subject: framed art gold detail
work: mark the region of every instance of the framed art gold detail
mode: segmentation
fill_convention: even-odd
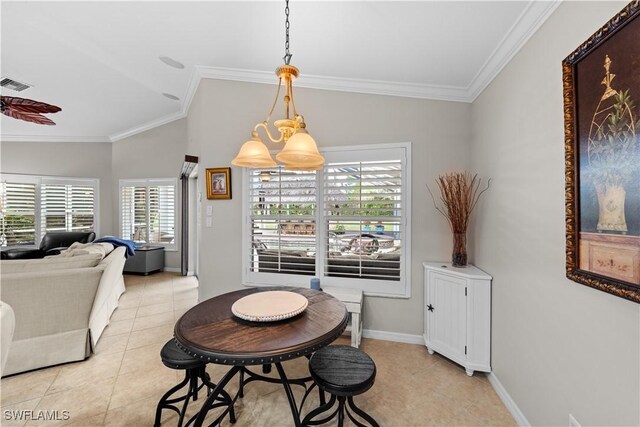
[[[232,199],[231,174],[231,168],[227,167],[225,168],[206,168],[206,175],[207,199]]]
[[[640,304],[640,73],[637,68],[640,61],[640,0],[634,0],[566,58],[563,62],[564,121],[565,131],[566,223],[566,276],[572,280]]]

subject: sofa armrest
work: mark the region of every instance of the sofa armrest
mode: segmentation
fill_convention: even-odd
[[[16,322],[14,341],[81,329],[88,328],[89,316],[97,289],[103,272],[102,268],[77,268],[79,269],[58,270],[46,272],[12,273],[1,275],[2,287],[2,300],[10,305],[15,312]]]
[[[125,261],[126,247],[117,247],[106,257],[102,261],[97,267],[102,269],[103,273],[100,279],[100,283],[95,296],[95,304],[99,304],[107,298],[111,293],[118,279],[122,278]],[[94,309],[100,308],[96,306]]]
[[[70,232],[64,231],[62,232],[47,232],[43,237],[40,243],[40,249],[46,251],[53,248],[71,246],[74,242],[89,243],[95,239],[95,232]]]
[[[35,259],[44,258],[45,252],[38,248],[14,248],[10,249],[2,250],[2,259],[10,260],[17,259]]]

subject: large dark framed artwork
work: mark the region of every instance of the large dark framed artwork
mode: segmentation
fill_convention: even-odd
[[[563,61],[566,185],[566,258],[567,278],[640,304],[640,0],[634,0]]]

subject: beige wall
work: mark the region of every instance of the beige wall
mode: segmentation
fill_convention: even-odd
[[[394,332],[421,335],[423,318],[421,307],[423,291],[421,263],[426,260],[445,260],[450,257],[451,237],[444,219],[436,214],[425,188],[438,174],[452,169],[467,167],[469,163],[470,111],[469,104],[303,89],[296,89],[296,105],[307,119],[308,129],[320,146],[330,146],[406,142],[412,142],[412,295],[411,299],[365,298],[364,328]],[[200,168],[228,166],[243,142],[247,140],[255,123],[263,120],[275,94],[276,86],[212,80],[202,80],[188,117],[189,152],[200,155]],[[244,215],[242,209],[242,169],[233,167],[232,172],[233,200],[203,200],[203,219],[207,204],[213,207],[213,228],[202,228],[199,264],[200,290],[201,299],[239,288],[241,284],[241,232]],[[201,178],[200,189],[204,190]]]
[[[571,412],[582,425],[640,425],[640,306],[636,304],[565,279],[564,152],[562,75],[561,62],[574,49],[623,7],[624,3],[589,3],[565,2],[559,8],[472,106],[473,136],[472,165],[481,175],[493,177],[493,185],[480,205],[475,226],[475,247],[472,252],[475,263],[493,275],[492,364],[495,373],[532,425],[568,425],[568,416]]]
[[[9,142],[3,141],[0,145],[0,169],[2,173],[9,173],[88,178],[100,178],[100,194],[99,231],[101,235],[114,234],[116,230],[113,226],[111,190],[111,143],[73,142]]]
[[[297,106],[307,119],[310,131],[320,146],[329,146],[405,142],[412,142],[412,295],[411,299],[365,298],[365,329],[422,335],[422,260],[448,260],[452,237],[443,219],[435,212],[424,187],[440,173],[466,167],[494,180],[478,207],[470,239],[470,256],[477,265],[493,275],[492,363],[495,374],[533,425],[567,425],[569,412],[583,425],[640,425],[640,306],[564,279],[564,183],[561,60],[622,7],[623,3],[564,3],[473,105],[305,89],[296,89]],[[246,140],[254,123],[262,120],[274,96],[275,86],[203,79],[186,118],[112,144],[2,143],[2,172],[92,177],[101,178],[101,225],[103,234],[118,232],[118,180],[126,178],[154,178],[177,177],[184,154],[200,155],[200,178],[204,177],[204,168],[229,166],[242,142]],[[207,205],[213,208],[213,227],[197,230],[199,241],[200,300],[241,287],[242,169],[233,167],[233,200],[202,201],[201,212],[204,221]],[[179,252],[167,253],[167,267],[179,267]],[[204,192],[204,179],[199,179],[199,191]]]
[[[112,213],[114,221],[113,226],[115,234],[119,232],[119,214],[118,209],[119,193],[119,180],[123,179],[144,178],[178,178],[184,160],[187,137],[186,132],[187,119],[181,119],[116,142],[112,143],[112,152],[113,206]],[[178,203],[176,227],[176,236],[178,247],[175,251],[165,251],[165,267],[170,268],[180,268],[180,255],[179,251],[180,239],[180,223],[181,219],[179,206],[180,196],[180,183],[178,179]]]

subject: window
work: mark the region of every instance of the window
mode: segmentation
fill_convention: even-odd
[[[67,231],[89,231],[94,230],[94,212],[95,190],[94,186],[90,185],[69,184],[62,182],[52,182],[48,183],[43,183],[41,187],[41,228],[44,232]]]
[[[133,240],[138,243],[142,243],[162,245],[169,249],[176,249],[175,229],[176,225],[176,179],[145,179],[143,180],[120,180],[120,236],[125,239]]]
[[[0,196],[2,227],[2,234],[0,238],[2,246],[19,245],[38,245],[45,232],[66,231],[97,231],[98,179],[59,178],[19,175],[3,175],[0,190]]]
[[[249,179],[249,204],[251,223],[251,245],[253,249],[250,255],[251,271],[266,273],[281,273],[315,275],[316,268],[315,257],[306,255],[316,252],[317,177],[315,172],[287,172],[279,168],[267,170],[252,170]]]
[[[408,169],[410,149],[409,144],[391,144],[372,147],[329,148],[322,151],[326,161],[324,169],[317,172],[288,171],[281,168],[247,171],[245,199],[248,216],[244,229],[245,245],[245,265],[243,277],[245,284],[307,284],[310,276],[319,276],[324,285],[361,288],[369,294],[392,296],[409,296],[410,290],[410,225],[408,219],[410,186]]]
[[[2,246],[19,245],[36,245],[36,183],[5,182],[3,179],[1,188],[2,218],[2,234],[0,238]]]

